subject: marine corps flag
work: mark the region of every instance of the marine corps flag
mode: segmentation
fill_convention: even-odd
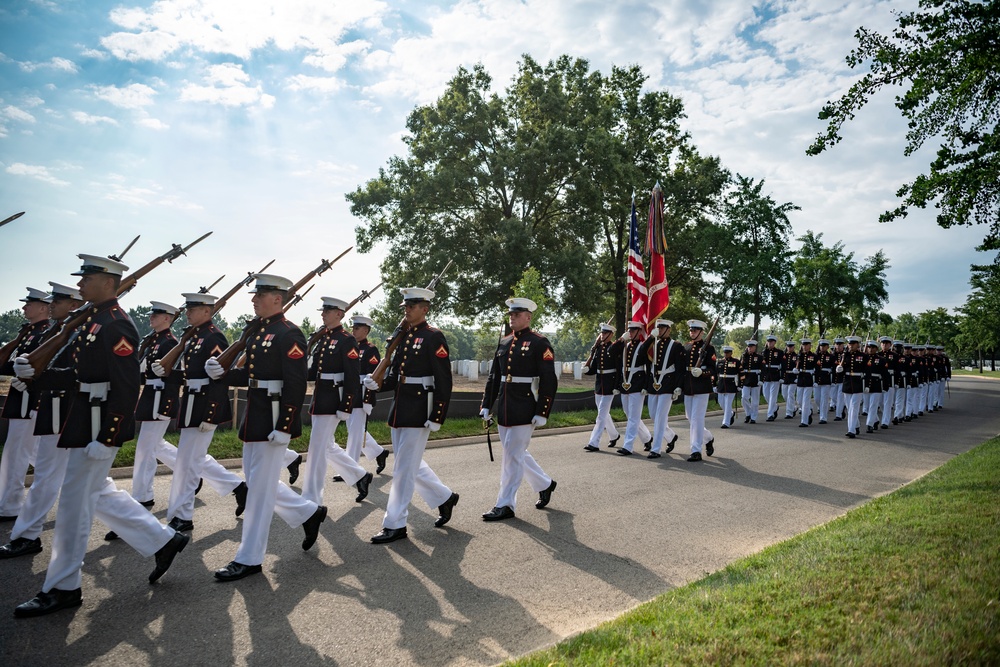
[[[669,288],[665,273],[664,257],[667,247],[663,217],[664,199],[661,187],[658,182],[652,189],[647,230],[646,250],[650,256],[649,264],[650,270],[650,276],[647,293],[647,310],[645,323],[647,331],[654,327],[656,319],[664,317],[669,305]]]

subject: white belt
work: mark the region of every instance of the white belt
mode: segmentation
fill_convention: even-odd
[[[270,394],[280,394],[283,386],[283,380],[260,380],[252,378],[248,382],[248,387],[252,389],[264,389]]]
[[[158,413],[160,405],[161,391],[165,388],[165,384],[162,379],[158,378],[146,379],[144,383],[148,386],[151,386],[156,390],[153,395],[153,401],[151,413],[154,418]]]
[[[200,379],[189,379],[185,381],[187,388],[192,390],[196,392],[199,391],[210,383],[210,378],[202,378]]]
[[[84,383],[80,382],[78,388],[79,392],[89,394],[91,407],[91,432],[92,436],[91,440],[96,441],[100,432],[101,420],[101,410],[100,403],[107,401],[107,394],[110,387],[110,382],[92,383]]]
[[[160,390],[165,389],[165,384],[163,380],[158,378],[153,379],[145,379],[145,385],[154,387],[155,389]]]
[[[645,370],[645,366],[633,366],[628,368],[628,372],[633,373],[637,372],[641,370]]]
[[[780,369],[782,365],[778,364],[776,365],[769,365],[769,368],[776,369]]]
[[[734,374],[732,375],[720,375],[719,377],[723,378],[734,379],[738,377],[738,376]]]
[[[508,375],[503,378],[503,382],[508,383],[531,383],[540,378],[537,376],[533,377],[523,376],[514,376]]]
[[[600,374],[612,374],[616,372],[616,370],[614,369],[605,369],[601,370],[598,370],[597,373]]]
[[[863,377],[864,373],[853,372],[849,372],[851,373],[846,373],[846,375],[854,377]]]
[[[800,369],[799,373],[814,374],[815,370],[816,369]]]
[[[753,373],[758,374],[762,371],[758,369],[750,369],[752,370],[747,370],[744,372],[749,373]]]
[[[335,382],[344,382],[345,373],[319,373],[319,379],[324,380],[331,380]]]
[[[435,385],[434,380],[434,376],[405,376],[401,379],[403,384],[415,384],[425,386],[423,387],[432,389]]]

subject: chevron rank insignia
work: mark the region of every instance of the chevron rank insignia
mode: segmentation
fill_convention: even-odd
[[[347,357],[351,359],[358,359],[359,357],[358,353],[356,349],[352,349],[348,352]]]
[[[543,360],[546,361],[550,361],[554,360],[554,355],[551,347],[544,352],[543,356]]]
[[[441,345],[435,353],[438,358],[448,358],[448,351],[444,345]]]
[[[305,353],[297,343],[295,343],[292,348],[288,350],[287,356],[292,359],[299,359],[305,356]]]
[[[371,358],[370,356],[369,363],[372,365],[378,365],[379,361],[376,357],[372,356]]]
[[[112,350],[117,356],[126,357],[132,355],[134,351],[133,345],[123,336],[118,343],[113,346]]]

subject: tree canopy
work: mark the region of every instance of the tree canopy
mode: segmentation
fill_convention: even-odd
[[[930,139],[942,141],[927,173],[900,187],[896,194],[903,200],[898,207],[879,216],[882,222],[904,218],[911,207],[924,208],[933,203],[938,210],[937,221],[940,226],[985,224],[989,226],[983,249],[1000,249],[1000,139],[997,129],[1000,111],[1000,2],[965,0],[919,0],[919,10],[898,14],[898,24],[890,37],[861,27],[855,34],[859,45],[845,59],[852,69],[871,62],[871,70],[849,88],[841,99],[825,104],[818,117],[830,123],[806,152],[814,156],[841,141],[841,128],[884,87],[904,86],[905,92],[895,97],[895,105],[909,124],[904,155],[911,155]]]

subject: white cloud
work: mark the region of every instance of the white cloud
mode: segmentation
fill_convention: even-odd
[[[36,121],[35,117],[31,114],[17,107],[8,104],[2,111],[3,116],[11,120],[26,123],[35,123]]]
[[[32,95],[27,97],[23,99],[23,104],[28,107],[36,107],[44,104],[44,100],[38,96]]]
[[[27,61],[19,63],[19,67],[24,71],[29,73],[44,69],[50,69],[63,72],[74,73],[78,72],[78,67],[73,61],[60,57],[54,57],[46,62],[33,62]]]
[[[261,85],[250,86],[245,83],[251,79],[238,64],[227,63],[210,66],[204,78],[210,85],[204,86],[189,84],[182,89],[180,99],[184,101],[203,102],[231,107],[248,106],[258,106],[262,108],[272,108],[276,99],[271,95],[264,93]]]
[[[309,91],[324,94],[330,94],[342,90],[345,86],[345,82],[341,79],[337,77],[318,77],[299,74],[293,76],[288,79],[287,88],[293,91]]]
[[[105,116],[96,116],[80,111],[74,111],[70,114],[76,121],[84,125],[94,125],[103,123],[117,126],[118,122],[116,119]]]
[[[52,185],[63,186],[70,185],[67,181],[60,180],[51,174],[47,168],[43,166],[29,165],[17,162],[12,164],[6,168],[6,172],[10,174],[30,177]]]
[[[109,56],[108,52],[102,50],[86,47],[81,47],[80,53],[82,57],[98,60],[106,60]]]
[[[153,104],[153,97],[158,94],[156,90],[144,84],[134,83],[122,87],[110,86],[93,86],[96,97],[110,103],[115,106],[126,109],[138,109]]]
[[[155,130],[162,131],[169,129],[169,125],[158,119],[154,118],[144,118],[135,122],[139,125]]]

